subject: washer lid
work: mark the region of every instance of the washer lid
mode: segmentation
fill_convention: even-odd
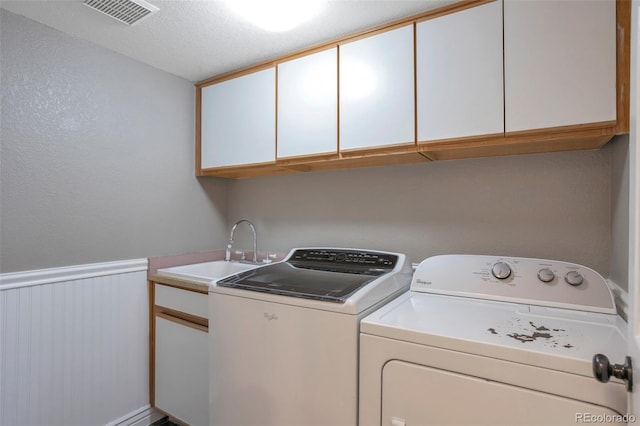
[[[591,360],[596,353],[605,353],[613,359],[624,359],[626,346],[624,323],[619,316],[615,315],[561,309],[424,293],[410,291],[363,319],[360,326],[363,333],[414,343],[564,371],[591,377]]]
[[[343,303],[354,293],[367,284],[378,278],[379,274],[375,275],[347,272],[334,268],[330,270],[321,270],[302,266],[287,262],[281,262],[233,275],[218,281],[217,285],[223,287],[230,287],[253,291],[257,291],[288,296],[306,298],[330,302]]]
[[[375,304],[399,291],[408,289],[411,271],[410,263],[403,254],[353,249],[317,248],[292,249],[286,260],[226,277],[218,281],[214,288],[230,288],[277,295],[341,304],[356,300],[365,307]]]

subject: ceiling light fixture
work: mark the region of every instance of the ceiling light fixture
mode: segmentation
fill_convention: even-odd
[[[271,32],[281,32],[290,30],[298,26],[320,12],[324,4],[324,1],[310,0],[226,0],[227,5],[236,13],[253,24],[261,28]]]

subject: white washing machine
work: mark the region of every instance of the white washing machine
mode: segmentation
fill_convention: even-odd
[[[619,423],[627,418],[627,383],[614,378],[604,384],[593,379],[593,355],[600,353],[610,355],[613,361],[625,360],[626,346],[626,324],[616,313],[613,296],[604,279],[596,272],[583,266],[557,261],[508,257],[464,255],[444,255],[426,259],[416,268],[410,291],[363,319],[361,323],[359,424],[363,426],[382,425],[533,425],[597,423]]]
[[[210,421],[212,426],[238,426],[245,425],[268,426],[357,426],[358,356],[359,322],[363,317],[409,289],[412,273],[411,263],[403,254],[353,249],[319,248],[292,249],[285,260],[224,278],[210,287],[209,333],[210,337]]]

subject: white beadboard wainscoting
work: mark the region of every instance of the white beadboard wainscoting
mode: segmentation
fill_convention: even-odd
[[[149,407],[149,353],[147,267],[147,259],[130,260],[14,273],[0,274],[0,425],[14,426],[39,425],[99,425],[114,424]]]

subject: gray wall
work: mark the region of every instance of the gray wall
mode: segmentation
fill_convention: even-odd
[[[480,253],[553,258],[586,264],[626,287],[626,272],[625,183],[628,173],[623,170],[626,142],[620,139],[601,150],[438,162],[411,165],[297,174],[232,181],[194,177],[194,91],[191,83],[2,10],[1,34],[2,38],[2,103],[0,201],[0,268],[4,272],[223,248],[231,225],[242,217],[256,222],[261,250],[284,252],[295,246],[318,245],[374,248],[406,252],[416,261],[438,253]],[[247,230],[238,230],[237,247],[250,248]]]
[[[629,274],[629,245],[630,241],[629,204],[630,189],[629,184],[630,175],[629,134],[618,137],[607,146],[611,151],[611,223],[612,241],[610,255],[610,279],[628,292]]]
[[[2,121],[0,131],[0,271],[6,272],[206,250],[222,246],[226,234],[227,184],[224,180],[210,179],[197,180],[194,176],[194,132],[195,102],[193,84],[184,80],[0,9]]]
[[[564,260],[584,264],[608,276],[611,228],[610,213],[610,147],[600,150],[433,162],[413,165],[287,175],[234,181],[229,185],[229,222],[244,218],[255,221],[261,239],[260,248],[285,251],[294,246],[319,245],[357,247],[393,250],[406,253],[416,262],[432,255],[444,253],[473,253],[537,257]]]

